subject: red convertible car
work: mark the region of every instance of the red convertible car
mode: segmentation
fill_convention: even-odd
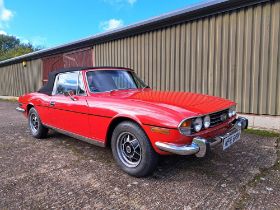
[[[28,124],[32,135],[36,138],[45,138],[50,128],[75,138],[103,147],[110,146],[114,157],[121,169],[131,175],[139,177],[148,175],[156,168],[158,156],[171,154],[184,155],[195,155],[199,157],[204,157],[212,147],[221,143],[224,150],[240,139],[241,130],[247,128],[248,119],[236,116],[236,103],[222,98],[187,92],[175,92],[151,90],[131,69],[111,67],[87,68],[77,68],[63,69],[49,73],[48,83],[37,92],[24,95],[20,97],[18,111],[23,112],[28,119]]]

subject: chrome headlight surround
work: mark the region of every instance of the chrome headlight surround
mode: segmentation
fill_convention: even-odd
[[[187,136],[192,134],[192,126],[191,128],[192,123],[192,119],[187,119],[183,120],[179,125],[178,128],[180,133]]]
[[[236,115],[236,106],[233,106],[229,108],[228,113],[228,117],[230,118]]]

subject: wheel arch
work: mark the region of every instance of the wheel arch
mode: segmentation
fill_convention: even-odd
[[[134,123],[138,125],[143,131],[147,136],[148,138],[148,136],[142,126],[142,123],[137,119],[126,116],[118,116],[114,118],[113,118],[109,125],[107,130],[105,144],[106,146],[110,146],[111,144],[111,139],[113,132],[117,125],[125,121],[129,121]]]
[[[26,107],[26,114],[28,115],[31,108],[35,106],[31,103],[29,103]]]

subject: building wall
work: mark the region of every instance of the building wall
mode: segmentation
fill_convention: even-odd
[[[36,91],[40,88],[47,82],[49,72],[65,67],[88,66],[94,66],[94,60],[92,47],[78,50],[50,56],[45,57],[36,60],[28,61],[25,68],[22,63],[14,64],[3,67],[0,67],[0,96],[19,96],[28,93]]]
[[[96,66],[105,66],[109,65],[131,67],[154,89],[184,91],[189,91],[219,96],[233,100],[238,103],[238,111],[244,113],[280,115],[280,32],[279,28],[280,16],[280,1],[272,1],[267,3],[257,5],[199,19],[159,30],[101,44],[94,46]]]
[[[71,67],[88,66],[93,66],[94,64],[93,55],[93,51],[91,46],[90,48],[86,48],[74,51],[72,51],[68,53],[64,53],[63,56],[64,67]]]
[[[46,84],[48,80],[48,76],[51,71],[53,71],[57,70],[61,68],[63,68],[64,64],[63,59],[63,55],[61,54],[56,54],[58,55],[54,55],[42,58],[43,72],[43,84]]]
[[[45,84],[48,80],[48,74],[52,71],[54,71],[61,68],[75,67],[80,66],[93,66],[94,64],[93,55],[93,51],[92,47],[88,48],[80,49],[79,50],[67,52],[62,54],[58,54],[46,57],[43,58],[43,83]]]
[[[3,96],[19,96],[26,93],[36,91],[42,86],[42,61],[40,59],[36,60],[28,61],[26,67],[23,67],[23,63],[15,64],[3,67],[0,68],[0,95]]]

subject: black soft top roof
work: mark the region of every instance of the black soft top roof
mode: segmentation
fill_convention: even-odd
[[[78,71],[90,69],[109,69],[107,68],[116,69],[125,69],[130,70],[132,69],[121,67],[114,67],[108,66],[105,66],[101,67],[79,67],[63,68],[50,72],[48,76],[48,80],[47,84],[43,86],[43,87],[38,90],[39,93],[47,94],[48,95],[52,95],[53,87],[55,80],[57,74],[62,73],[76,71]]]

